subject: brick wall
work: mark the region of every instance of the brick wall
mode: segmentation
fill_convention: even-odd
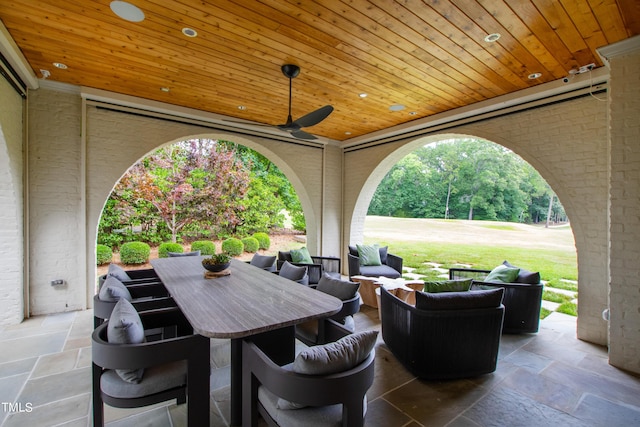
[[[0,325],[19,323],[23,318],[23,273],[24,269],[23,250],[23,146],[23,122],[22,118],[23,102],[21,98],[4,79],[0,77],[0,207],[0,272]]]
[[[610,117],[611,135],[610,148],[611,167],[610,190],[611,242],[610,267],[611,273],[610,294],[610,360],[611,364],[636,372],[640,372],[640,186],[640,73],[640,52],[637,48],[635,53],[617,57],[610,59],[611,77],[611,110]]]
[[[81,113],[81,100],[78,94],[58,92],[40,89],[30,92],[29,101],[29,234],[29,260],[30,280],[29,287],[30,309],[32,315],[54,313],[86,308],[86,297],[84,229],[84,208],[81,187],[82,180]],[[64,279],[64,285],[54,287],[50,284],[53,279]]]
[[[607,105],[589,96],[578,99],[449,129],[446,134],[425,136],[345,153],[345,239],[343,247],[348,243],[361,241],[364,217],[372,194],[385,173],[401,158],[418,147],[440,139],[446,139],[456,135],[480,137],[502,145],[512,150],[535,167],[560,198],[570,219],[576,242],[580,289],[579,302],[578,335],[581,339],[607,345],[607,325],[600,314],[607,306],[608,261],[607,256],[608,239],[607,220]]]

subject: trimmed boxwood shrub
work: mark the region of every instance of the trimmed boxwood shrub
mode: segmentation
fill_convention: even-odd
[[[158,250],[158,257],[161,258],[165,258],[169,256],[167,252],[172,252],[183,253],[183,248],[181,244],[169,242],[166,242],[159,245]]]
[[[253,237],[248,237],[241,240],[244,246],[244,251],[250,253],[256,253],[259,248],[259,241]]]
[[[101,244],[97,244],[96,249],[96,255],[97,265],[103,265],[111,262],[112,260],[113,253],[110,247]]]
[[[200,250],[202,256],[203,255],[211,255],[215,254],[216,249],[215,244],[211,241],[195,241],[191,243],[191,251],[195,251]]]
[[[126,265],[135,264],[142,264],[147,262],[149,258],[150,252],[150,246],[143,242],[136,241],[132,242],[128,242],[123,244],[120,249],[120,258],[122,263]]]
[[[244,250],[244,245],[240,239],[234,238],[228,238],[222,242],[222,251],[229,254],[231,256],[238,256],[242,254]]]
[[[258,240],[259,244],[259,249],[267,250],[270,246],[270,238],[268,234],[263,232],[255,232],[252,237]]]

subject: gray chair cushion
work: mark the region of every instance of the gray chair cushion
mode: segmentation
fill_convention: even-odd
[[[115,302],[124,299],[128,301],[132,301],[132,297],[129,291],[123,283],[118,279],[114,276],[108,276],[100,288],[98,295],[98,298],[102,301],[111,302]]]
[[[276,256],[269,256],[257,254],[254,254],[250,262],[250,264],[268,271],[275,271],[275,264]]]
[[[402,275],[398,271],[387,265],[382,265],[378,266],[360,266],[360,274],[366,276],[373,277],[377,277],[382,276],[392,278],[398,278]]]
[[[107,333],[108,342],[115,344],[138,344],[145,341],[145,335],[143,326],[139,315],[131,303],[125,299],[120,299],[112,311],[111,316],[108,322]],[[131,383],[140,383],[145,369],[117,369],[116,371],[120,378],[125,381]]]
[[[292,264],[287,261],[285,261],[280,269],[279,275],[286,278],[294,281],[298,281],[302,280],[307,273],[307,267],[303,266],[296,266]]]
[[[123,268],[113,263],[109,265],[107,273],[107,277],[111,276],[115,277],[122,282],[131,280],[127,273],[126,272]]]
[[[415,309],[424,310],[459,310],[498,307],[502,303],[504,288],[496,288],[498,289],[460,292],[445,292],[437,293],[415,292],[416,302]]]
[[[266,387],[262,386],[258,388],[258,399],[265,409],[281,427],[298,427],[302,426],[309,427],[325,427],[329,426],[342,427],[342,405],[338,404],[316,407],[305,407],[294,403],[289,407],[285,407],[279,408],[278,405],[283,406],[284,402],[266,388]],[[283,410],[285,409],[300,409],[298,410]]]
[[[317,285],[316,289],[320,291],[338,298],[343,301],[353,298],[361,285],[358,283],[334,278],[325,273],[324,273]]]
[[[166,364],[154,366],[145,369],[142,379],[139,383],[133,383],[124,381],[117,373],[112,370],[105,371],[101,377],[100,385],[103,392],[110,396],[121,398],[134,398],[148,395],[186,384],[187,372],[187,362],[184,360]]]
[[[365,331],[346,336],[335,342],[327,344],[310,347],[298,354],[295,359],[292,366],[292,370],[297,373],[312,375],[326,375],[345,371],[353,368],[365,360],[373,348],[376,342],[378,331]]]
[[[170,257],[175,257],[194,256],[199,256],[201,255],[201,251],[199,250],[195,251],[187,252],[167,252],[169,258]]]

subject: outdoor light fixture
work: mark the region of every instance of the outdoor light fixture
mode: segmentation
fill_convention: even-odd
[[[495,42],[502,36],[498,33],[494,33],[487,35],[484,39],[484,41],[490,43]]]
[[[185,36],[190,37],[197,37],[197,31],[193,29],[186,27],[182,29],[182,32]]]
[[[113,1],[110,3],[110,7],[114,14],[123,19],[132,22],[142,22],[145,18],[144,12],[136,6],[130,3],[123,1]]]
[[[537,72],[536,73],[532,73],[528,75],[528,79],[530,79],[532,80],[540,78],[542,75],[541,73]]]
[[[53,63],[54,67],[55,67],[59,69],[66,69],[69,67],[66,64],[57,62],[55,62]]]

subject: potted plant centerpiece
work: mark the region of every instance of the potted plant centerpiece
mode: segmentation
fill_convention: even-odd
[[[218,253],[211,256],[202,260],[202,264],[205,269],[211,272],[220,272],[229,268],[230,264],[231,257],[226,253]]]

